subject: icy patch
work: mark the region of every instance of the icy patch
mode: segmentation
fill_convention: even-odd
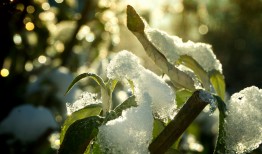
[[[228,104],[228,114],[225,120],[225,124],[226,136],[225,141],[227,150],[233,153],[245,153],[253,150],[257,148],[262,142],[262,90],[254,86],[243,89],[243,90],[238,93],[233,94]]]
[[[76,111],[77,111],[87,106],[88,105],[93,104],[97,104],[102,103],[100,99],[97,98],[97,94],[95,94],[87,92],[83,92],[79,98],[78,99],[78,100],[73,103],[66,103],[67,113],[69,115]]]
[[[149,143],[151,142],[152,137],[153,121],[153,117],[150,105],[151,100],[149,95],[145,94],[142,99],[140,103],[141,105],[137,107],[130,108],[122,112],[122,116],[114,120],[109,121],[106,125],[99,127],[98,140],[100,144],[101,149],[103,153],[121,154],[125,153],[132,154],[149,153],[148,150]]]
[[[58,125],[50,111],[46,108],[42,107],[35,107],[31,105],[23,105],[15,108],[11,111],[8,117],[3,120],[0,124],[0,134],[8,133],[14,135],[14,137],[23,142],[32,142],[38,139],[46,131],[50,128],[57,129]]]
[[[214,70],[218,70],[221,74],[222,72],[222,67],[221,63],[217,60],[215,55],[212,50],[210,45],[203,43],[195,43],[191,41],[185,42],[182,41],[182,39],[176,36],[170,36],[166,33],[162,31],[150,28],[145,29],[145,33],[150,42],[152,42],[155,47],[163,54],[164,54],[167,59],[170,63],[175,64],[181,55],[186,55],[190,56],[197,61],[200,66],[207,72]]]

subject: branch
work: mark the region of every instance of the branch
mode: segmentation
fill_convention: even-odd
[[[202,90],[196,90],[184,105],[179,111],[177,115],[175,117],[165,128],[159,135],[149,146],[149,150],[151,154],[161,154],[166,152],[173,144],[183,133],[187,128],[193,121],[201,112],[209,102],[205,102],[207,101],[201,99],[201,95],[206,92]]]

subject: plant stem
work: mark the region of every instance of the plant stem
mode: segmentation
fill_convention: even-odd
[[[161,154],[166,152],[173,144],[182,134],[193,121],[201,112],[205,107],[208,103],[201,99],[199,95],[201,92],[205,92],[202,90],[196,90],[192,95],[179,111],[178,113],[175,117],[165,128],[160,134],[149,146],[149,150],[151,154]]]

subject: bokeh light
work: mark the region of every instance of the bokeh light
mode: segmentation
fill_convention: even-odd
[[[31,62],[27,62],[25,65],[25,70],[29,72],[33,69],[33,64]]]
[[[9,74],[9,70],[5,68],[3,68],[3,70],[2,68],[0,73],[2,77],[7,77]]]
[[[28,5],[26,9],[29,14],[31,14],[35,12],[35,10],[34,6],[30,5],[29,6]]]
[[[208,29],[207,25],[200,25],[198,29],[200,34],[204,35],[208,33]]]
[[[31,22],[27,22],[25,26],[25,28],[29,31],[35,30],[34,29],[35,27],[33,23]]]
[[[55,0],[56,3],[61,3],[65,0]]]
[[[47,11],[48,10],[50,9],[50,4],[46,2],[41,4],[43,5],[41,6],[43,10]]]
[[[13,37],[13,40],[16,45],[20,45],[22,43],[22,39],[20,35],[19,34],[15,34]]]
[[[46,56],[41,55],[41,56],[38,57],[38,62],[42,64],[46,63],[47,59]]]

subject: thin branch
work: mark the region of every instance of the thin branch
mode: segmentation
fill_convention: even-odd
[[[179,111],[178,113],[175,117],[165,128],[160,134],[149,146],[149,150],[151,154],[161,154],[166,152],[173,144],[183,133],[187,128],[193,121],[201,112],[205,107],[205,106],[210,103],[204,101],[200,98],[199,94],[206,91],[200,90],[196,90],[193,94]]]

